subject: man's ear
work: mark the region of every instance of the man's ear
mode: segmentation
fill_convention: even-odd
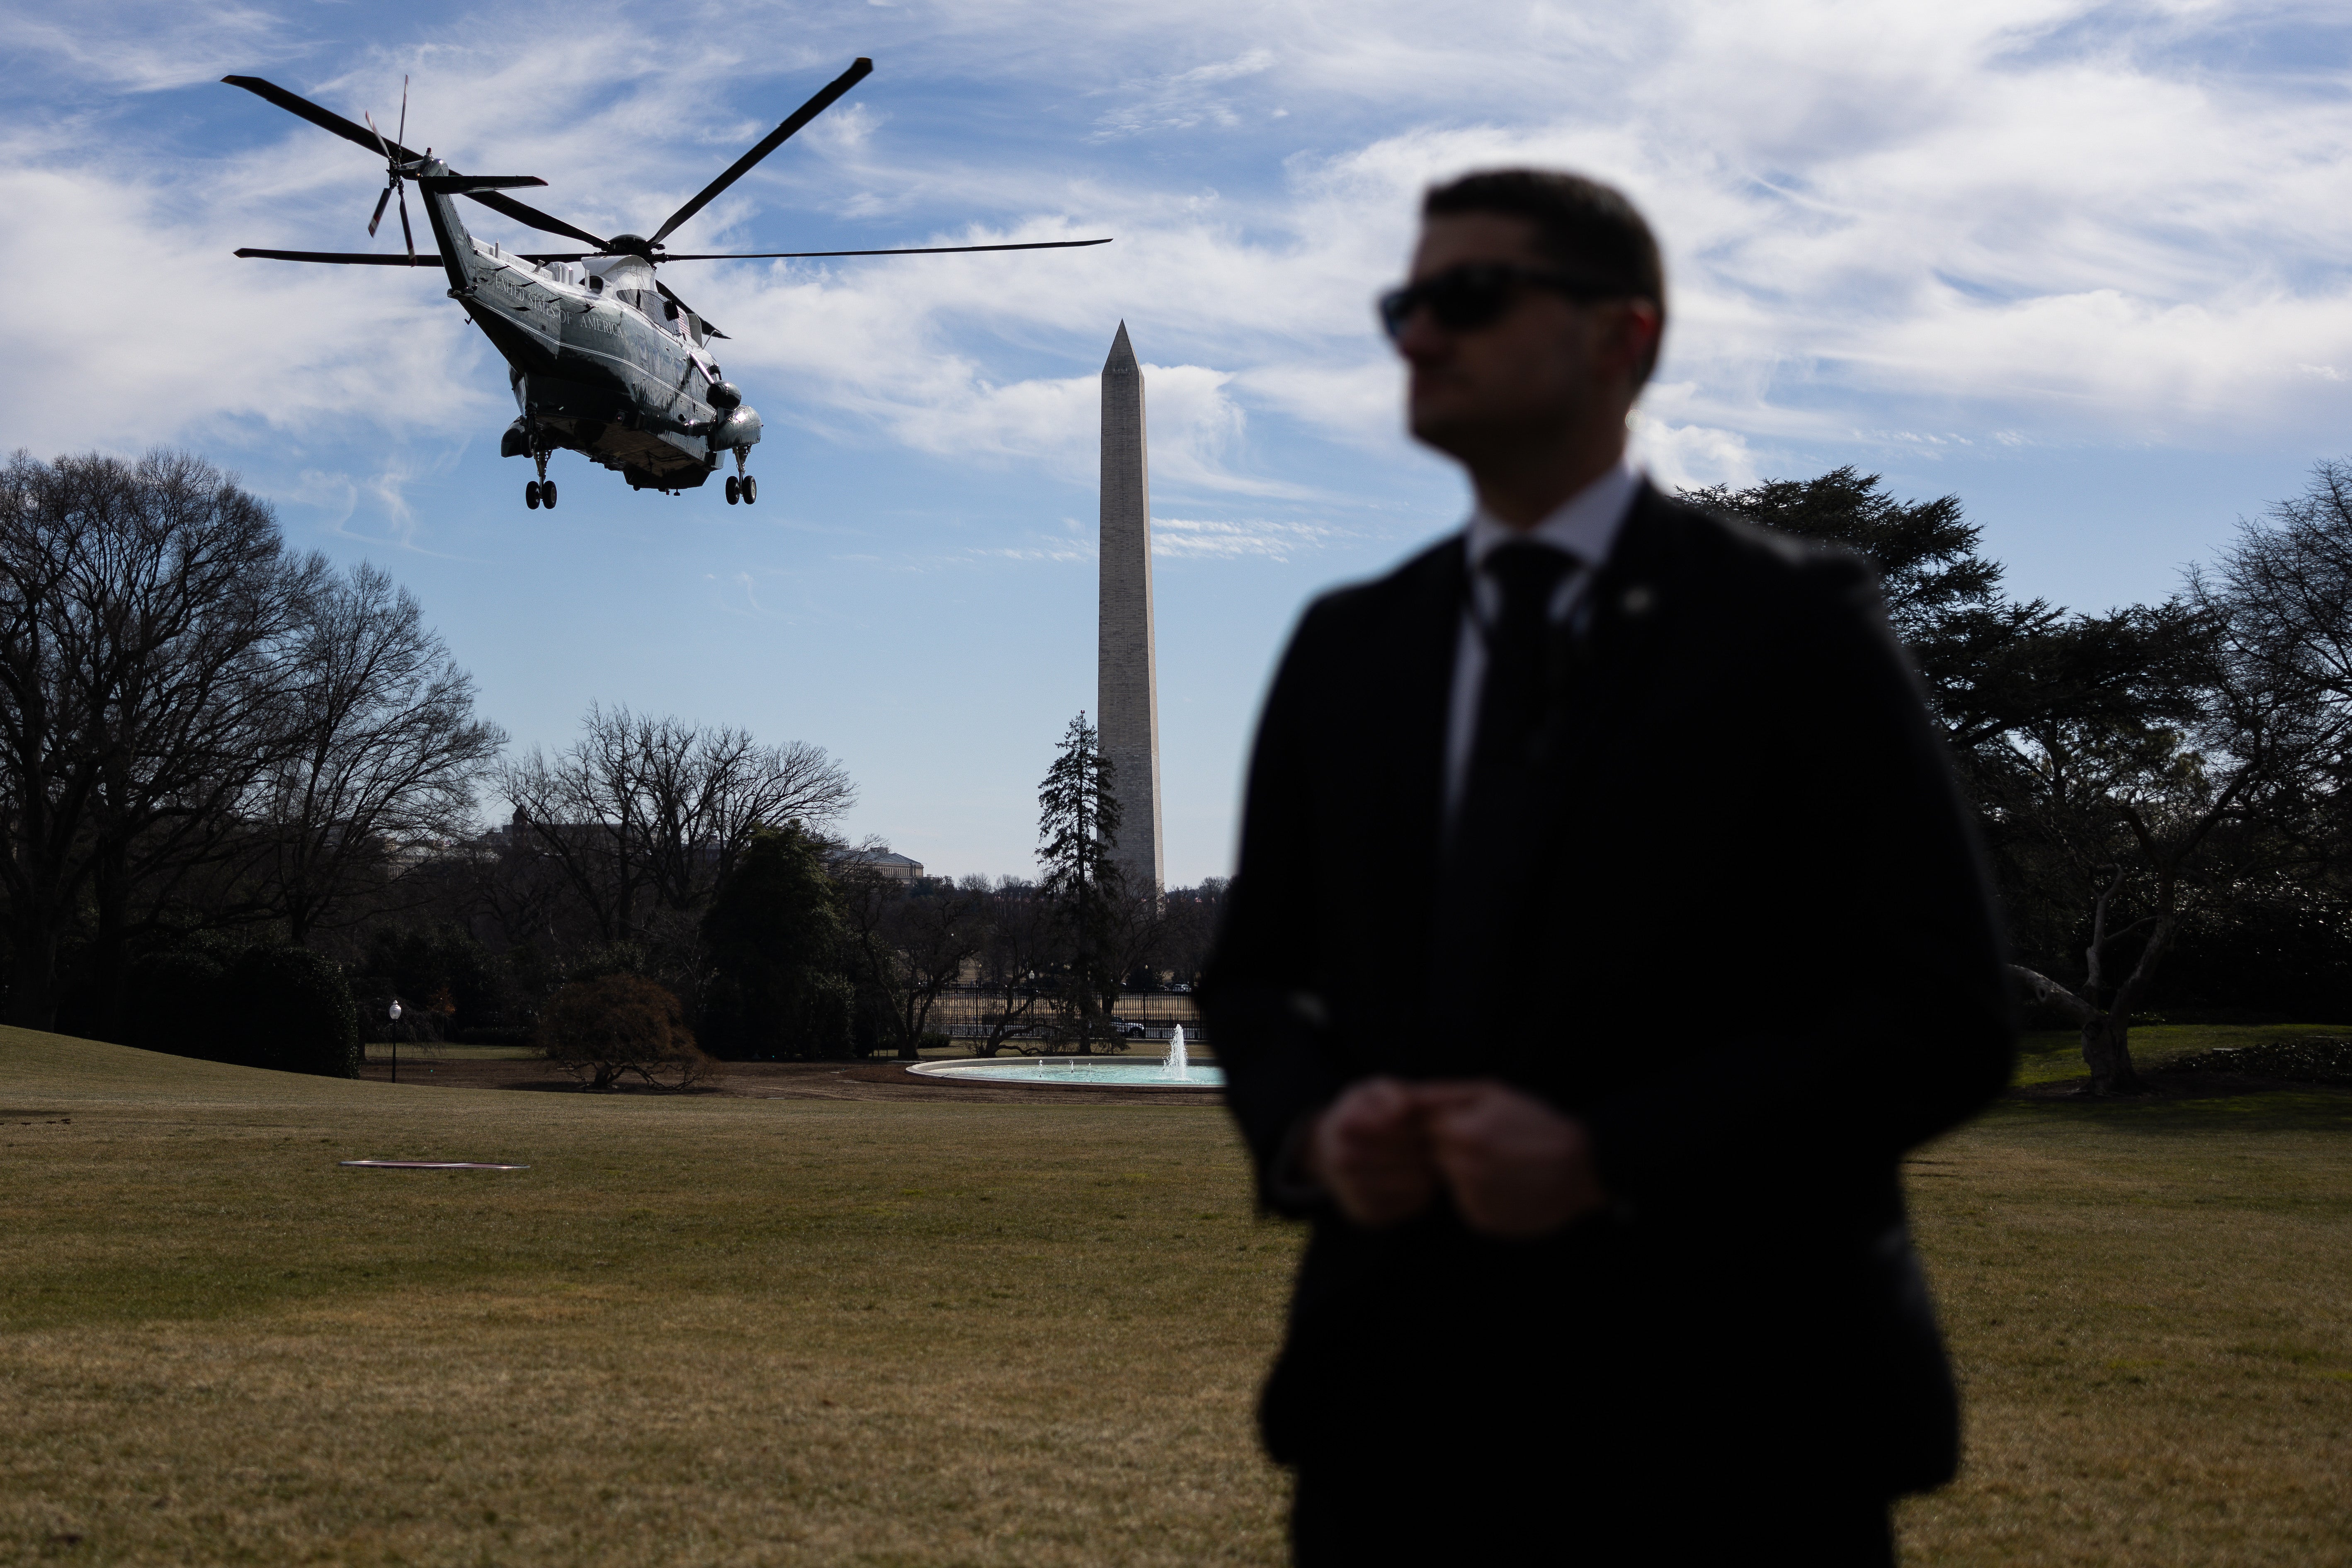
[[[1611,302],[1601,336],[1601,352],[1606,368],[1613,374],[1623,375],[1636,394],[1646,381],[1654,362],[1662,330],[1660,312],[1654,302],[1642,298],[1627,298]]]

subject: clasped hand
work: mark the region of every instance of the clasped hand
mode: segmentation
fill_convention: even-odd
[[[1381,1077],[1355,1085],[1322,1113],[1311,1129],[1303,1153],[1305,1166],[1349,1218],[1370,1228],[1394,1225],[1426,1212],[1443,1188],[1471,1229],[1497,1237],[1526,1238],[1549,1234],[1605,1203],[1583,1125],[1533,1097],[1488,1079],[1411,1083]]]

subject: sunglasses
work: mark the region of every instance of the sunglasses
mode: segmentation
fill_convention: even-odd
[[[1378,296],[1377,311],[1390,339],[1400,341],[1415,313],[1425,307],[1438,325],[1451,331],[1473,331],[1493,324],[1509,309],[1521,287],[1543,287],[1583,303],[1633,293],[1624,286],[1566,273],[1499,262],[1475,262],[1459,265],[1416,282],[1392,289]]]

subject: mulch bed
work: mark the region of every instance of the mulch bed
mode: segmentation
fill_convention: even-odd
[[[2242,1047],[2216,1047],[2141,1068],[2146,1098],[2174,1100],[2203,1098],[2273,1090],[2307,1089],[2314,1087],[2352,1087],[2352,1037],[2315,1036]],[[2088,1077],[2012,1089],[2009,1096],[2013,1099],[2051,1100],[2080,1097]]]
[[[1216,1090],[1049,1085],[1033,1087],[961,1083],[911,1074],[896,1062],[737,1062],[724,1064],[720,1081],[679,1091],[653,1089],[641,1084],[626,1085],[610,1092],[627,1095],[712,1095],[754,1099],[917,1100],[1038,1104],[1166,1104],[1216,1106],[1223,1102]],[[583,1092],[580,1084],[542,1060],[403,1059],[399,1082],[405,1084],[551,1092]],[[369,1062],[361,1076],[372,1081],[387,1081],[392,1075],[389,1062]]]
[[[2352,1084],[2352,1037],[2315,1036],[2242,1047],[2219,1047],[2174,1059],[2159,1070],[2165,1074],[2211,1073],[2263,1077],[2294,1083]]]

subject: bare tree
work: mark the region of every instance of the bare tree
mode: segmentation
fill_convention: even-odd
[[[966,966],[984,946],[988,931],[984,899],[943,879],[909,884],[887,877],[869,865],[845,858],[835,871],[840,907],[855,956],[853,973],[869,1003],[884,1015],[900,1058],[915,1059],[939,995],[961,978]]]
[[[269,508],[194,456],[157,452],[133,464],[95,454],[41,464],[20,451],[0,476],[0,812],[5,812],[8,853],[0,858],[12,960],[9,1015],[18,1024],[47,1028],[58,1015],[59,944],[86,897],[94,908],[96,988],[101,998],[119,998],[135,894],[212,850],[234,827],[237,806],[283,748],[286,700],[294,678],[282,642],[326,572],[320,558],[286,559]]]
[[[505,742],[504,731],[473,716],[473,680],[449,659],[442,639],[425,625],[416,599],[374,566],[363,563],[310,595],[291,647],[295,678],[287,700],[293,744],[260,784],[259,813],[265,821],[270,879],[293,942],[299,944],[362,881],[377,879],[388,870],[386,853],[422,838],[456,837],[473,810],[477,785]]]
[[[1037,886],[1008,876],[990,889],[978,879],[968,879],[966,889],[985,899],[985,936],[977,958],[983,1003],[980,1021],[987,1034],[974,1044],[976,1054],[991,1058],[1015,1039],[1029,1036],[1036,1026],[1041,975],[1050,969],[1057,945],[1053,910]]]
[[[1196,887],[1169,889],[1163,900],[1164,916],[1160,954],[1176,982],[1188,986],[1196,983],[1216,935],[1228,884],[1226,879],[1208,878]]]
[[[821,829],[854,804],[855,791],[846,773],[817,746],[797,742],[767,747],[735,727],[712,727],[593,706],[573,744],[550,756],[537,750],[500,770],[498,784],[539,850],[562,870],[606,942],[642,939],[701,910],[759,827],[793,822]]]

